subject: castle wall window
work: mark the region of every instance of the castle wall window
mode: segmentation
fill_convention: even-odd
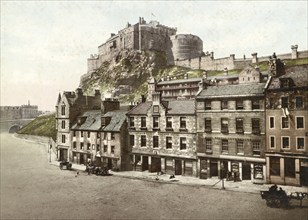
[[[260,141],[253,141],[252,144],[253,155],[261,156],[260,155]]]
[[[66,136],[64,135],[62,135],[62,143],[65,143],[66,141]]]
[[[226,139],[222,139],[222,149],[221,147],[222,151],[221,149],[222,153],[228,153],[228,140]]]
[[[141,135],[141,147],[146,147],[146,135]]]
[[[290,137],[284,136],[282,136],[281,139],[281,148],[284,149],[289,149],[290,147]]]
[[[166,137],[166,148],[168,149],[172,149],[172,137]]]
[[[107,145],[106,145],[103,146],[103,150],[106,154],[108,147]]]
[[[115,152],[115,146],[111,146],[111,154],[114,154]]]
[[[281,117],[281,124],[282,128],[286,129],[289,128],[289,118],[287,117]]]
[[[296,108],[298,109],[303,108],[303,97],[302,96],[298,96],[296,97],[295,98]]]
[[[289,102],[289,98],[287,97],[281,97],[281,107],[284,108],[288,108]]]
[[[260,100],[253,100],[252,103],[252,110],[260,109]]]
[[[83,150],[84,144],[82,141],[80,144],[80,149]]]
[[[204,102],[205,110],[211,110],[211,101],[210,100],[207,100]]]
[[[134,123],[134,117],[130,117],[129,120],[129,125],[130,127],[134,127],[135,126]]]
[[[243,119],[241,118],[236,118],[236,133],[243,134],[244,132],[243,123]]]
[[[303,137],[296,137],[296,146],[297,150],[304,150],[305,148],[305,138]]]
[[[239,110],[243,110],[244,109],[243,104],[243,100],[236,100],[236,109]]]
[[[166,120],[167,120],[166,127],[170,129],[172,129],[172,117],[167,117]]]
[[[61,106],[61,115],[65,115],[65,106]]]
[[[205,125],[204,123],[205,132],[211,132],[212,130],[211,122],[211,118],[205,118],[204,121]]]
[[[269,128],[274,129],[275,127],[275,117],[271,116],[269,118]]]
[[[181,137],[180,140],[180,150],[185,150],[186,148],[186,144],[187,146],[186,142],[186,138],[185,137]]]
[[[236,141],[237,147],[237,154],[244,154],[244,145],[242,140],[238,140]]]
[[[278,157],[270,157],[270,175],[280,176],[280,158]]]
[[[212,150],[212,139],[210,138],[206,138],[205,141],[205,145],[206,151],[207,151],[211,152]]]
[[[304,117],[299,116],[301,117],[296,117],[296,129],[303,129],[304,127]]]
[[[135,144],[135,136],[134,135],[130,135],[130,145],[132,148]]]
[[[159,117],[153,117],[153,128],[158,128],[159,126]]]
[[[141,117],[141,128],[146,128],[146,117]]]
[[[252,118],[252,134],[254,134],[259,135],[260,133],[260,119],[258,118]]]
[[[284,167],[288,169],[285,169],[285,175],[286,177],[290,177],[295,178],[295,159],[293,158],[284,158]]]
[[[153,148],[158,148],[159,146],[159,136],[153,136]]]
[[[186,129],[186,117],[180,117],[180,128],[185,129]]]
[[[275,142],[275,136],[270,136],[270,148],[272,149],[276,147]]]
[[[228,101],[224,100],[222,101],[221,102],[221,110],[229,109],[228,108]]]
[[[229,132],[228,127],[228,125],[229,123],[227,118],[222,118],[221,121],[221,132],[224,133],[228,133]]]

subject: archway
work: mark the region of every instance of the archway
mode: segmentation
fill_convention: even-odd
[[[21,127],[20,125],[14,125],[10,127],[9,132],[10,133],[15,133],[22,128]]]

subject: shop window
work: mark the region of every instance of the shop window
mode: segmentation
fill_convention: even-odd
[[[65,121],[63,119],[61,126],[62,129],[65,129]]]
[[[252,144],[253,155],[261,156],[260,155],[260,141],[253,141]]]
[[[185,150],[186,148],[186,144],[187,146],[186,142],[186,138],[185,137],[181,137],[180,140],[180,150]]]
[[[269,128],[275,128],[275,117],[271,117],[273,116],[269,117]]]
[[[257,118],[253,118],[252,121],[252,134],[259,135],[260,133],[260,119]]]
[[[87,150],[90,150],[91,144],[89,143],[87,143]]]
[[[153,136],[153,148],[158,148],[159,146],[159,137],[157,136]]]
[[[146,128],[146,117],[141,117],[141,128]]]
[[[241,134],[245,133],[244,132],[243,122],[243,118],[236,118],[236,133]]]
[[[287,117],[281,117],[281,124],[282,128],[286,129],[289,128],[289,118]]]
[[[229,109],[228,108],[228,101],[224,100],[222,101],[221,102],[221,110]]]
[[[258,164],[255,164],[254,167],[254,178],[257,179],[264,179],[263,170],[263,166]]]
[[[304,117],[296,117],[296,129],[303,129],[304,127]]]
[[[105,145],[103,147],[105,154],[107,151],[108,147],[109,146]]]
[[[166,148],[168,149],[172,149],[172,137],[166,137]]]
[[[298,109],[303,108],[303,97],[302,96],[298,96],[296,97],[295,98],[296,108]]]
[[[210,138],[206,138],[205,141],[205,145],[206,151],[211,152],[212,150],[212,139]]]
[[[115,152],[115,146],[111,146],[111,153],[114,154]]]
[[[276,147],[275,144],[275,136],[270,136],[270,148],[275,148]]]
[[[182,129],[186,129],[186,117],[180,117],[180,128]]]
[[[243,104],[243,100],[236,100],[236,109],[239,110],[243,110],[244,108]]]
[[[66,136],[64,135],[62,135],[62,143],[65,143],[66,141]]]
[[[130,145],[132,148],[135,144],[135,136],[134,135],[130,135]]]
[[[61,106],[61,115],[65,115],[65,106],[63,106],[65,105]]]
[[[242,140],[238,140],[237,142],[236,140],[237,148],[237,154],[244,154],[244,145]]]
[[[146,147],[146,135],[141,135],[141,147]]]
[[[158,128],[159,126],[159,117],[153,117],[153,128]]]
[[[260,100],[253,100],[252,103],[252,110],[255,110],[260,109]]]
[[[305,148],[305,138],[303,137],[298,137],[296,138],[297,148],[299,150],[304,150]]]
[[[82,141],[80,144],[80,149],[83,150],[84,144]]]
[[[278,157],[270,157],[270,175],[279,176],[280,176],[280,158]]]
[[[228,153],[228,140],[227,139],[223,139],[222,142],[222,153]]]
[[[282,141],[281,145],[282,143],[281,148],[284,149],[289,149],[290,147],[290,137],[281,137],[282,140],[281,143]]]
[[[295,159],[293,158],[284,158],[285,175],[287,177],[295,178]]]
[[[222,118],[221,121],[221,132],[224,133],[228,133],[229,132],[228,127],[228,119],[226,118]]]
[[[205,107],[205,110],[211,110],[211,101],[210,100],[206,100],[204,103]]]
[[[167,117],[166,120],[167,120],[166,127],[168,129],[172,129],[172,117]]]
[[[134,127],[135,127],[134,121],[134,117],[130,117],[129,120],[129,126],[133,128]]]
[[[212,130],[211,122],[211,118],[205,118],[204,121],[205,125],[204,123],[205,132],[211,132]]]
[[[288,97],[281,97],[281,107],[284,108],[288,108],[289,103],[288,99],[289,101]]]

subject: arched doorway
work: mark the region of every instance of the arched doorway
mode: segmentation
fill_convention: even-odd
[[[13,125],[11,128],[10,126],[9,133],[15,133],[22,128],[21,127],[20,125]]]

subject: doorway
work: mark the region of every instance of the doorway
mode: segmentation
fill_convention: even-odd
[[[151,168],[150,172],[160,172],[161,170],[161,158],[153,157],[151,158],[152,162],[151,160],[152,164],[151,162]]]
[[[242,166],[242,180],[251,180],[251,168],[249,163],[243,163]]]
[[[175,175],[182,175],[182,160],[175,159]]]
[[[217,160],[211,160],[210,163],[210,177],[217,176],[218,176],[218,164]]]

